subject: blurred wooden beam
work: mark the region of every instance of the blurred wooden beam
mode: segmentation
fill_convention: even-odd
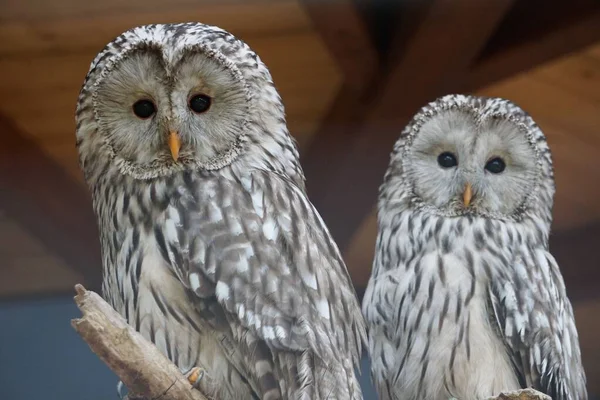
[[[347,132],[351,132],[353,125],[358,123],[365,118],[367,108],[363,105],[369,102],[369,95],[379,69],[379,57],[372,41],[369,36],[366,24],[354,2],[350,0],[334,0],[330,1],[312,0],[302,0],[303,5],[312,22],[314,27],[319,33],[321,38],[335,60],[344,77],[342,85],[329,111],[325,116],[315,136],[315,143],[311,146],[308,158],[303,163],[308,180],[309,191],[313,190],[315,184],[321,183],[320,177],[321,161],[327,159],[328,155],[335,152],[340,140]],[[307,154],[302,154],[303,159]]]
[[[488,55],[477,63],[469,74],[467,88],[473,90],[511,76],[515,74],[529,69],[563,55],[580,50],[600,40],[600,2],[597,2],[597,9],[583,15],[579,18],[568,20],[562,24],[533,34],[523,40],[511,45],[500,48]]]
[[[0,131],[3,139],[0,148],[0,206],[8,216],[18,222],[45,245],[47,249],[61,258],[70,266],[82,274],[87,286],[99,291],[101,279],[101,263],[96,219],[93,214],[90,197],[84,188],[74,180],[31,139],[22,132],[5,116],[0,115]]]
[[[550,240],[550,251],[556,259],[561,269],[567,289],[569,297],[574,301],[586,300],[592,298],[600,298],[600,293],[597,286],[600,282],[600,259],[598,256],[598,246],[600,243],[600,222],[596,222],[595,224],[565,232],[559,232],[551,235]]]
[[[377,68],[377,53],[369,36],[366,26],[357,9],[351,0],[333,0],[329,1],[315,0],[302,0],[301,2],[310,17],[314,27],[337,63],[344,77],[347,85],[357,91],[362,91],[371,79]]]
[[[349,119],[345,120],[338,115],[336,120],[326,122],[327,126],[334,131],[334,135],[317,136],[303,161],[311,199],[323,216],[340,248],[344,249],[361,222],[373,207],[389,158],[389,154],[404,125],[421,106],[441,94],[458,88],[463,81],[467,70],[512,4],[513,0],[499,0],[492,2],[482,2],[470,0],[434,0],[429,3],[411,32],[404,33],[397,38],[398,45],[391,50],[401,52],[389,58],[393,63],[379,70],[377,82],[372,85],[373,90],[352,103],[342,97],[333,109],[345,109]]]

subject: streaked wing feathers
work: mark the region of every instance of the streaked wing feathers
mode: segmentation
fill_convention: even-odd
[[[524,385],[536,388],[551,396],[555,400],[586,400],[585,376],[581,364],[581,358],[573,313],[558,265],[550,253],[542,249],[537,249],[528,254],[515,257],[515,274],[534,274],[529,279],[522,279],[518,277],[497,280],[492,284],[491,303],[499,328],[507,346],[516,370]],[[523,282],[538,282],[534,288],[523,288]]]
[[[228,312],[235,314],[244,325],[273,348],[285,350],[313,350],[325,360],[337,359],[342,351],[357,363],[365,336],[365,329],[360,310],[350,279],[338,250],[321,219],[302,191],[290,181],[274,173],[258,171],[240,178],[225,178],[221,176],[200,176],[189,174],[185,177],[186,187],[167,209],[162,232],[157,233],[157,239],[165,257],[170,263],[183,283],[200,297],[215,296]]]

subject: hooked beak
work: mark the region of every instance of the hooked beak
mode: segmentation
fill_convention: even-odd
[[[171,131],[169,135],[168,143],[169,145],[170,151],[174,161],[178,161],[179,153],[181,145],[179,134],[175,131]]]
[[[472,199],[472,187],[470,183],[465,184],[465,188],[463,194],[463,202],[465,207],[469,207],[470,204]]]

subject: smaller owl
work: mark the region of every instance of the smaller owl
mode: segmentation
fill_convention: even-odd
[[[524,388],[533,388],[551,396],[553,400],[587,400],[586,384],[573,312],[558,265],[548,249],[552,204],[555,190],[551,155],[544,135],[528,114],[508,100],[449,94],[423,107],[403,131],[391,154],[391,161],[380,190],[378,206],[378,235],[373,270],[363,302],[363,310],[369,329],[369,348],[372,361],[371,376],[381,399],[425,400],[477,400]]]

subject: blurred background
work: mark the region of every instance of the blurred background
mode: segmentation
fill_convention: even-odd
[[[108,0],[89,2],[82,0],[0,0],[0,293],[0,399],[101,400],[116,398],[116,379],[70,328],[70,319],[80,315],[72,302],[74,284],[80,282],[98,291],[101,275],[99,246],[91,202],[77,164],[74,135],[74,111],[79,89],[93,56],[111,39],[133,26],[150,23],[197,21],[222,27],[247,42],[268,65],[286,106],[289,126],[300,147],[310,195],[344,253],[358,293],[362,295],[370,272],[376,229],[374,204],[391,149],[404,124],[421,106],[440,95],[456,91],[509,98],[527,110],[544,130],[553,149],[557,185],[551,250],[559,261],[575,311],[591,397],[600,396],[600,257],[600,169],[595,161],[600,150],[600,3],[596,0],[428,0],[420,1],[348,0],[169,0]],[[365,399],[375,399],[364,370]]]

